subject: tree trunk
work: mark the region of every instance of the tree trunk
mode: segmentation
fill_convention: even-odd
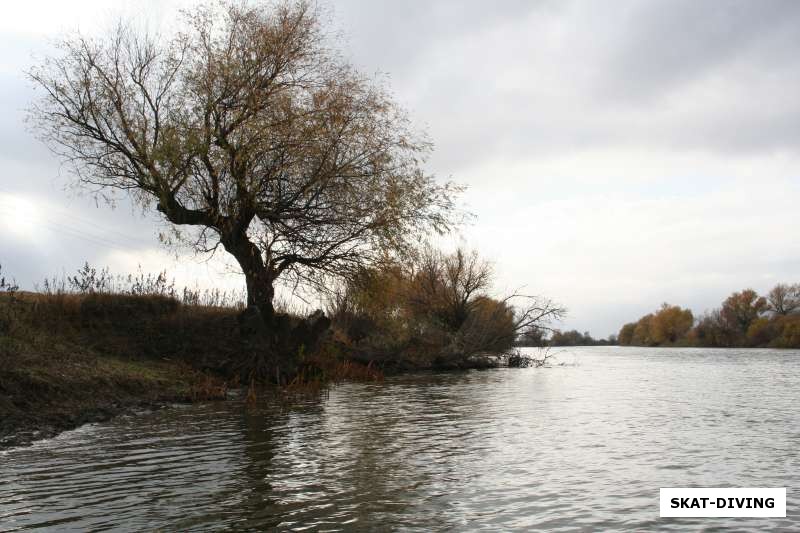
[[[265,266],[262,271],[248,271],[243,269],[245,276],[247,292],[247,302],[248,306],[257,306],[267,324],[271,323],[274,317],[274,311],[273,302],[274,294],[273,279],[269,274],[268,270]]]
[[[264,262],[260,251],[257,246],[248,239],[246,235],[224,237],[221,241],[225,248],[237,261],[245,276],[247,292],[247,306],[257,306],[266,324],[271,324],[275,316],[275,312],[273,307],[275,274],[271,266]]]

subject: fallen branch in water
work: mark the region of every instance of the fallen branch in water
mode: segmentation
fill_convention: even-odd
[[[530,368],[528,367],[539,368],[548,366],[548,361],[553,358],[555,354],[551,353],[550,347],[538,348],[537,354],[542,355],[539,357],[535,357],[524,355],[518,350],[515,351],[507,355],[507,366],[513,368]]]

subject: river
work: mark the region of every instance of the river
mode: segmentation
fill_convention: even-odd
[[[396,376],[375,384],[344,384],[290,405],[267,401],[248,407],[237,401],[179,406],[86,426],[31,446],[0,452],[0,531],[55,530],[176,531],[296,529],[389,531],[538,530],[566,531],[735,529],[740,530],[800,530],[797,504],[800,469],[800,351],[603,348],[558,348],[555,366],[537,369],[510,369]],[[659,518],[658,488],[686,486],[787,487],[787,518]]]

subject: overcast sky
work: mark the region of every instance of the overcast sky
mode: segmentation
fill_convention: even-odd
[[[696,314],[717,306],[730,292],[748,287],[764,292],[780,281],[800,282],[800,58],[800,1],[498,1],[383,2],[350,0],[331,3],[334,25],[346,35],[346,53],[365,73],[386,72],[397,99],[436,143],[428,170],[468,185],[465,203],[478,218],[451,241],[477,248],[496,265],[499,291],[524,287],[527,292],[549,295],[570,308],[563,326],[606,336],[665,301],[690,307]],[[0,128],[0,265],[28,288],[48,275],[74,271],[85,261],[119,272],[168,269],[184,284],[239,286],[243,281],[225,265],[171,252],[157,244],[158,218],[137,213],[123,203],[114,210],[64,189],[70,179],[25,127],[24,110],[34,94],[23,73],[52,37],[76,27],[91,33],[117,13],[146,14],[155,23],[171,20],[175,7],[192,2],[28,1],[5,4],[0,26],[0,95],[4,108]]]

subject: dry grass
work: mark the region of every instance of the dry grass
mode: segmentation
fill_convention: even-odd
[[[163,402],[225,399],[229,388],[239,387],[242,364],[249,354],[264,348],[240,335],[236,308],[184,304],[172,297],[159,294],[142,295],[99,293],[78,294],[61,291],[47,293],[15,292],[0,292],[0,441],[21,429],[33,429],[48,434],[99,418],[105,418],[130,406],[155,405]],[[266,394],[290,403],[297,395],[318,394],[329,384],[345,381],[381,381],[384,375],[375,365],[358,363],[348,359],[346,347],[329,341],[318,353],[293,355],[282,362],[286,370],[279,375],[281,388],[246,378],[249,401]]]
[[[382,381],[383,373],[375,364],[355,362],[350,345],[331,337],[314,353],[277,354],[257,338],[242,337],[238,318],[240,305],[203,305],[203,302],[230,302],[216,295],[180,297],[164,276],[111,277],[104,271],[97,272],[87,266],[78,278],[46,281],[43,292],[24,292],[5,280],[0,281],[0,446],[24,443],[90,421],[104,419],[130,407],[159,405],[164,402],[225,399],[229,389],[240,387],[240,378],[245,385],[250,403],[266,394],[290,405],[299,396],[324,394],[327,385],[344,381]],[[246,365],[254,355],[267,359],[269,374],[255,376]],[[288,317],[289,322],[301,319]]]
[[[225,353],[220,347],[226,337],[223,333],[235,318],[235,311],[181,305],[167,297],[96,294],[84,295],[61,293],[47,294],[15,292],[0,293],[0,318],[4,326],[0,334],[0,444],[18,444],[90,421],[105,418],[125,409],[177,401],[193,401],[224,398],[227,391],[225,381],[213,370]]]

